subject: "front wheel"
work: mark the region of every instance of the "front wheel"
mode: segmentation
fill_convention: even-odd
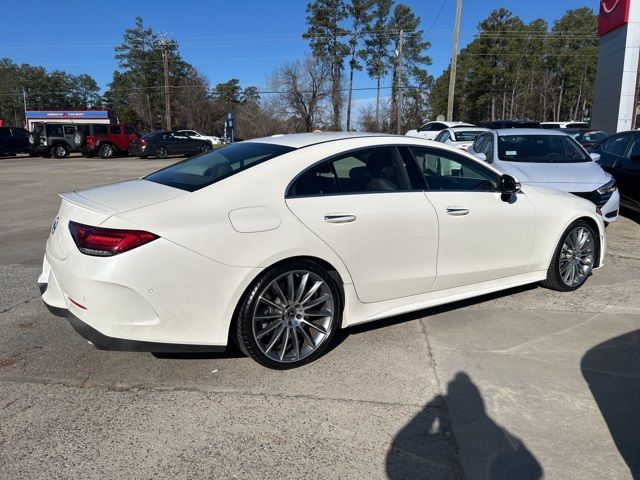
[[[200,152],[202,153],[206,153],[212,150],[212,146],[211,143],[204,143],[200,148]]]
[[[579,220],[574,222],[565,230],[557,247],[547,274],[547,279],[541,283],[548,288],[559,291],[572,291],[580,288],[591,274],[596,260],[596,234],[593,229],[586,221]]]
[[[277,369],[288,369],[303,365],[316,359],[326,350],[341,318],[341,302],[338,288],[333,278],[318,264],[304,259],[285,263],[268,270],[257,279],[241,301],[237,319],[237,337],[243,351],[259,363],[267,367]]]

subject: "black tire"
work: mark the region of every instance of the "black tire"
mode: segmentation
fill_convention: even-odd
[[[206,153],[212,150],[212,146],[210,142],[205,142],[200,148],[200,152],[202,153]]]
[[[243,296],[237,309],[236,324],[236,336],[238,345],[243,352],[265,367],[281,370],[295,368],[311,362],[321,356],[329,346],[335,332],[341,324],[342,310],[342,303],[339,288],[333,277],[322,267],[316,263],[308,260],[294,260],[279,264],[265,271],[252,283]],[[259,298],[274,280],[281,278],[285,275],[300,272],[311,272],[323,280],[331,295],[333,313],[321,342],[311,353],[299,360],[277,361],[271,358],[261,350],[254,332],[254,314],[257,310]],[[302,336],[296,338],[302,339],[300,345],[304,348],[305,342]],[[285,322],[284,318],[273,321]],[[275,334],[279,327],[273,330]]]
[[[586,281],[591,274],[599,253],[599,237],[590,224],[583,220],[577,220],[567,227],[560,238],[547,273],[547,279],[540,283],[543,287],[562,292],[573,291],[581,287]],[[563,253],[563,246],[568,237],[575,231],[581,228],[585,228],[590,232],[593,243],[593,249],[591,265],[589,270],[581,281],[575,285],[569,285],[563,280],[560,269],[561,257]]]
[[[98,153],[99,157],[103,159],[108,159],[113,157],[115,152],[114,147],[110,144],[106,143],[101,145],[99,150]]]
[[[161,146],[157,148],[155,152],[155,157],[158,159],[166,159],[168,156],[168,152],[166,148],[167,147]]]
[[[69,155],[69,149],[66,145],[60,144],[56,145],[55,145],[50,149],[50,153],[52,157],[57,158],[63,158]]]

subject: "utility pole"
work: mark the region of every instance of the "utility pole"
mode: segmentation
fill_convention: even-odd
[[[171,109],[170,89],[169,82],[169,75],[168,52],[168,44],[167,39],[163,37],[161,41],[164,75],[165,104],[166,114],[166,126],[167,130],[172,130]]]
[[[398,60],[397,77],[397,103],[396,107],[397,111],[397,133],[398,135],[402,134],[401,129],[401,119],[402,87],[402,60],[403,38],[403,30],[399,30],[399,35],[398,48],[396,52]]]
[[[455,88],[457,65],[458,47],[460,23],[462,6],[462,0],[457,0],[454,28],[451,63],[447,113],[447,121],[453,121],[453,108],[454,104]]]
[[[24,123],[26,129],[27,123],[27,109],[26,96],[26,92],[24,87],[22,87],[23,100],[24,112],[25,120],[24,118],[25,124]]]

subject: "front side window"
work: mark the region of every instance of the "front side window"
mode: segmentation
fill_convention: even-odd
[[[497,174],[483,167],[474,161],[451,152],[437,149],[418,147],[410,147],[425,178],[429,190],[458,191],[499,191],[499,179]]]
[[[65,125],[64,130],[65,135],[71,135],[75,134],[76,130],[76,128],[72,126],[66,126]]]
[[[124,129],[126,135],[131,135],[135,134],[135,132],[134,128],[129,126],[125,126]]]
[[[53,137],[63,137],[63,130],[62,125],[49,124],[47,129],[48,133],[48,136]]]
[[[122,134],[121,133],[121,127],[118,125],[111,125],[111,134],[116,135]]]
[[[622,156],[624,152],[628,142],[632,135],[628,133],[623,134],[617,135],[610,138],[603,142],[602,147],[605,152],[615,155]]]
[[[294,150],[295,148],[281,145],[244,142],[230,145],[173,165],[144,177],[146,180],[192,192],[198,190],[256,165]]]
[[[566,163],[587,162],[592,159],[587,155],[579,144],[572,138],[567,135],[519,135],[500,135],[498,138],[498,158],[503,161],[543,163]]]

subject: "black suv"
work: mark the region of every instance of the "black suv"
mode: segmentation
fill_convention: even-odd
[[[43,157],[49,157],[62,158],[68,156],[69,153],[76,150],[74,140],[77,129],[77,125],[73,124],[58,124],[36,123],[29,137],[29,141],[32,145],[33,151]]]
[[[29,140],[29,132],[23,128],[13,127],[0,127],[0,155],[15,155],[19,153],[30,153],[31,150]]]

